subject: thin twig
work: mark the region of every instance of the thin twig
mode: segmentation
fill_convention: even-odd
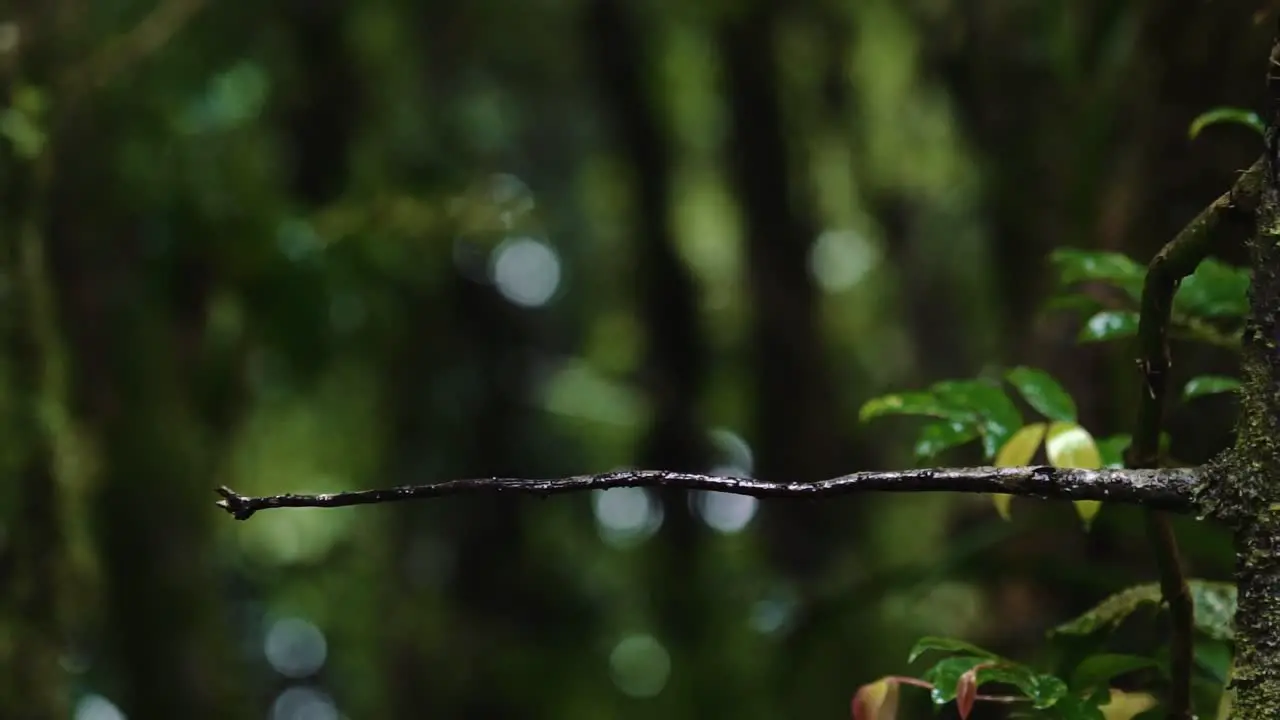
[[[1135,504],[1175,512],[1192,512],[1193,494],[1202,474],[1199,468],[1148,470],[1105,469],[1093,470],[1032,466],[1007,468],[984,467],[919,469],[899,471],[861,472],[815,482],[774,482],[747,478],[647,470],[627,470],[554,479],[482,478],[381,489],[310,495],[243,496],[224,486],[216,491],[224,498],[216,504],[243,521],[259,510],[289,507],[338,507],[473,494],[512,493],[544,497],[564,493],[639,487],[712,491],[766,498],[821,499],[861,492],[934,492],[998,493],[1061,500],[1092,500]]]
[[[1220,239],[1228,220],[1250,220],[1259,200],[1263,176],[1263,165],[1261,158],[1239,177],[1233,187],[1204,210],[1155,256],[1149,265],[1143,289],[1138,336],[1140,363],[1145,381],[1139,402],[1139,411],[1128,463],[1132,468],[1156,468],[1159,464],[1159,440],[1167,391],[1170,362],[1168,340],[1172,304],[1180,281],[1194,272]],[[1170,610],[1171,686],[1167,717],[1171,720],[1190,719],[1192,656],[1193,604],[1182,566],[1175,533],[1168,517],[1152,507],[1147,514],[1148,534],[1155,550],[1161,581],[1162,595]]]

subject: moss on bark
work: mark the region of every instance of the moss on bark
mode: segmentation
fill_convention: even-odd
[[[1202,505],[1205,513],[1226,524],[1235,532],[1237,560],[1236,575],[1239,601],[1236,619],[1237,657],[1233,685],[1237,693],[1231,717],[1237,720],[1273,720],[1280,717],[1280,390],[1280,354],[1278,350],[1280,306],[1280,192],[1273,166],[1268,172],[1258,213],[1258,230],[1250,248],[1254,275],[1250,293],[1251,317],[1245,333],[1242,361],[1244,386],[1236,446],[1213,464],[1212,480],[1203,488]]]

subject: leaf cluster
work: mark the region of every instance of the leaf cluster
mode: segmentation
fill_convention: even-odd
[[[1137,679],[1153,685],[1170,679],[1166,647],[1139,654],[1118,652],[1109,647],[1116,631],[1125,623],[1142,615],[1144,610],[1160,609],[1161,598],[1158,584],[1146,584],[1115,594],[1080,616],[1051,630],[1049,640],[1064,646],[1052,668],[1040,669],[1002,656],[962,640],[937,637],[922,638],[909,653],[908,662],[914,662],[932,652],[943,656],[917,677],[890,676],[862,686],[853,700],[853,720],[897,720],[901,686],[927,688],[932,703],[937,707],[953,703],[962,718],[968,718],[977,702],[1003,703],[1013,707],[1013,716],[1054,720],[1145,720],[1161,717],[1159,702],[1151,693],[1125,691],[1112,686],[1119,679]],[[1236,592],[1231,584],[1196,580],[1189,583],[1195,608],[1197,705],[1210,717],[1230,673]]]

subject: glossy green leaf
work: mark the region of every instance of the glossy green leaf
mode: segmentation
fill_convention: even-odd
[[[1051,254],[1050,259],[1058,272],[1059,281],[1063,286],[1085,281],[1100,281],[1109,283],[1124,289],[1133,300],[1139,300],[1147,268],[1121,253],[1086,251],[1075,249],[1058,249]]]
[[[1132,614],[1140,609],[1158,606],[1161,601],[1160,587],[1156,582],[1132,587],[1109,597],[1089,611],[1072,620],[1055,628],[1050,634],[1077,635],[1090,635],[1097,632],[1113,630]],[[1201,580],[1190,580],[1188,584],[1194,604],[1194,624],[1199,632],[1212,639],[1230,640],[1234,637],[1233,620],[1236,608],[1236,589],[1234,584]]]
[[[1068,695],[1067,683],[1056,677],[1039,673],[1026,666],[1008,661],[970,655],[947,658],[940,661],[922,675],[923,679],[933,684],[932,699],[937,704],[943,704],[956,699],[958,683],[966,673],[976,668],[976,681],[979,686],[989,683],[999,683],[1015,686],[1031,701],[1033,708],[1042,709],[1052,707]]]
[[[984,380],[939,381],[929,389],[944,405],[974,413],[979,417],[985,458],[991,459],[1022,424],[1022,418],[1013,402],[998,384]]]
[[[957,420],[965,418],[965,414],[948,405],[934,394],[929,392],[906,392],[886,395],[868,400],[860,410],[860,420],[865,421],[888,415],[918,415]]]
[[[1046,417],[1052,420],[1074,422],[1076,418],[1076,407],[1072,398],[1058,382],[1045,371],[1027,367],[1018,367],[1009,371],[1006,376],[1008,380],[1031,406]]]
[[[956,421],[937,421],[922,428],[915,444],[914,451],[915,457],[919,460],[931,458],[948,449],[965,444],[979,437],[981,433],[975,423]]]
[[[1248,312],[1247,292],[1250,282],[1249,271],[1245,268],[1232,266],[1213,259],[1207,259],[1198,266],[1193,274],[1182,281],[1174,300],[1174,311],[1204,317],[1243,318]]]
[[[1041,709],[1051,707],[1067,695],[1068,687],[1066,683],[1055,676],[1038,673],[1025,666],[1011,663],[1003,663],[989,667],[982,667],[977,670],[978,686],[990,682],[996,682],[1013,685],[1032,701],[1033,708]]]
[[[1261,135],[1265,133],[1265,124],[1256,112],[1242,108],[1222,107],[1207,111],[1196,117],[1189,127],[1189,139],[1194,139],[1206,128],[1212,125],[1227,123],[1244,125],[1256,131]]]
[[[1238,391],[1242,384],[1236,377],[1205,375],[1193,378],[1185,385],[1182,399],[1187,400],[1207,395]]]
[[[1048,427],[1045,423],[1033,423],[1020,428],[997,452],[994,462],[997,467],[1015,467],[1029,465],[1040,447]],[[994,494],[992,498],[998,513],[1005,520],[1011,520],[1010,506],[1013,496],[1006,494]]]
[[[1123,311],[1105,310],[1096,313],[1090,317],[1082,328],[1078,336],[1079,342],[1100,342],[1116,340],[1136,335],[1139,323],[1139,314],[1134,311]]]
[[[1124,454],[1132,443],[1132,436],[1128,434],[1119,434],[1110,437],[1097,440],[1097,447],[1102,460],[1102,466],[1106,468],[1124,468]]]
[[[934,651],[949,653],[964,653],[989,659],[1000,659],[998,655],[967,642],[957,639],[931,636],[927,636],[920,639],[913,647],[908,656],[908,662],[914,662],[927,652]]]
[[[1022,423],[1022,418],[1013,402],[997,383],[985,380],[951,380],[937,383],[926,391],[889,394],[869,400],[860,410],[860,420],[865,421],[888,415],[914,415],[932,417],[947,422],[934,424],[922,432],[917,444],[917,457],[924,457],[969,440],[974,436],[981,436],[985,456],[990,459]]]
[[[922,674],[922,679],[932,684],[931,698],[935,704],[944,704],[955,699],[957,692],[957,686],[962,676],[972,669],[985,663],[996,662],[988,657],[966,655],[946,658],[941,660]]]
[[[1071,688],[1078,691],[1089,690],[1101,687],[1106,687],[1113,678],[1132,672],[1158,666],[1154,658],[1121,654],[1100,654],[1091,656],[1082,661],[1073,671],[1070,683]]]

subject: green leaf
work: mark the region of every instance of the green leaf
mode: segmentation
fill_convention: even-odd
[[[954,408],[946,405],[931,392],[908,392],[881,396],[867,401],[860,410],[860,421],[866,421],[888,415],[920,415],[948,419],[963,419]]]
[[[1249,271],[1245,268],[1231,266],[1213,259],[1207,259],[1198,266],[1193,274],[1182,281],[1174,300],[1174,311],[1190,315],[1205,317],[1242,318],[1248,313],[1247,293],[1250,281]]]
[[[948,449],[965,444],[979,437],[981,431],[972,423],[956,421],[938,421],[925,426],[921,431],[917,439],[914,449],[915,457],[919,460],[931,458]]]
[[[1018,367],[1009,371],[1006,376],[1008,380],[1019,392],[1029,405],[1051,420],[1074,422],[1076,418],[1076,407],[1072,398],[1053,377],[1043,370],[1026,367]]]
[[[1191,682],[1193,708],[1198,710],[1197,716],[1205,720],[1225,720],[1229,717],[1229,713],[1220,713],[1219,710],[1230,710],[1234,694],[1234,690],[1224,692],[1225,683],[1194,674]],[[1141,714],[1133,720],[1166,720],[1160,716],[1149,716],[1145,718]]]
[[[1098,449],[1104,468],[1124,468],[1124,453],[1132,443],[1132,436],[1128,434],[1120,434],[1097,440]]]
[[[1226,376],[1205,375],[1192,378],[1186,385],[1183,392],[1183,399],[1188,400],[1206,395],[1238,391],[1242,384],[1238,379]]]
[[[1072,675],[1070,686],[1072,690],[1080,691],[1107,687],[1109,681],[1118,676],[1139,670],[1155,667],[1157,663],[1153,658],[1121,654],[1101,654],[1088,657],[1077,666]]]
[[[1089,611],[1051,631],[1055,635],[1090,635],[1097,632],[1113,630],[1132,614],[1142,608],[1157,606],[1161,601],[1161,592],[1157,582],[1133,587],[1109,597]],[[1234,637],[1233,620],[1236,608],[1236,589],[1234,584],[1191,579],[1188,583],[1194,605],[1194,623],[1197,630],[1211,639],[1229,640]]]
[[[1079,334],[1078,338],[1079,342],[1100,342],[1116,340],[1136,335],[1139,323],[1139,313],[1132,311],[1119,311],[1105,310],[1095,314],[1086,321]]]
[[[932,698],[935,704],[944,704],[955,699],[960,678],[966,673],[976,668],[976,682],[980,686],[986,683],[996,682],[1015,686],[1030,700],[1035,708],[1040,709],[1051,707],[1066,696],[1068,691],[1066,683],[1054,676],[1041,674],[1021,664],[997,657],[965,643],[936,638],[931,638],[959,651],[978,651],[974,654],[944,658],[922,674],[922,679],[933,684]]]
[[[996,661],[988,657],[969,656],[945,657],[921,675],[922,679],[932,684],[933,688],[931,695],[933,702],[940,705],[954,700],[957,693],[957,686],[960,679],[964,674],[979,665]]]
[[[1234,640],[1234,618],[1237,607],[1237,590],[1235,585],[1230,583],[1193,580],[1188,583],[1194,606],[1194,620],[1196,629],[1212,640]]]
[[[920,639],[913,647],[908,656],[908,663],[914,662],[925,653],[931,651],[937,651],[951,653],[965,653],[987,659],[1001,659],[998,655],[961,640],[932,636],[927,636]]]
[[[1223,683],[1227,682],[1234,657],[1230,641],[1207,638],[1197,638],[1194,644],[1194,657],[1196,664],[1218,682]]]
[[[1067,684],[1055,676],[1038,673],[1023,665],[1012,663],[1002,663],[994,666],[980,668],[976,673],[978,686],[990,682],[997,682],[1016,686],[1023,694],[1031,700],[1034,707],[1040,709],[1051,707],[1068,694]]]
[[[1102,281],[1121,287],[1135,301],[1139,301],[1146,272],[1146,267],[1119,253],[1087,251],[1072,249],[1058,249],[1051,254],[1050,259],[1058,271],[1059,281],[1064,286],[1086,281]]]
[[[981,436],[986,457],[991,458],[1023,422],[1017,408],[997,383],[986,380],[953,380],[936,383],[928,391],[889,394],[869,400],[860,410],[860,420],[865,421],[888,415],[914,415],[931,417],[946,421],[947,425],[924,430],[917,443],[917,457],[923,457],[961,443],[960,438],[965,442],[977,435]]]
[[[1261,135],[1265,133],[1265,125],[1257,113],[1247,109],[1227,107],[1222,107],[1210,110],[1201,114],[1194,119],[1189,128],[1189,139],[1194,140],[1206,127],[1217,124],[1228,123],[1240,124],[1253,129]]]
[[[1047,716],[1059,720],[1107,720],[1099,708],[1099,704],[1090,698],[1082,698],[1071,695],[1067,695],[1053,707]]]
[[[996,383],[985,380],[961,380],[937,382],[929,390],[947,406],[974,413],[979,417],[985,457],[992,458],[1022,424],[1022,417],[1010,398]]]

